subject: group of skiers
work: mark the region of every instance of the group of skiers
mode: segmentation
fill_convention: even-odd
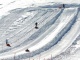
[[[9,45],[7,38],[6,40],[6,46],[11,47],[10,43]],[[36,21],[35,25],[35,29],[38,29],[38,23]],[[65,8],[65,4],[61,4],[63,5],[58,8],[63,8],[61,7]]]
[[[8,41],[8,39],[6,39],[6,46],[11,47],[11,46]],[[38,23],[36,21],[35,25],[35,29],[38,29]],[[58,8],[63,8],[61,7],[65,8],[65,4],[61,4],[63,5]],[[27,50],[26,50],[26,51],[30,52]]]
[[[8,39],[6,39],[6,46],[11,47],[11,45],[8,41]],[[38,29],[38,23],[36,21],[35,25],[35,29]],[[30,52],[29,49],[24,50],[27,52]]]

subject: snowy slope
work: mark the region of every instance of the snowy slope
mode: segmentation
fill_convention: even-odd
[[[78,48],[80,47],[79,42],[80,39],[76,39],[80,34],[80,19],[79,14],[80,16],[80,10],[79,5],[80,7],[80,1],[78,0],[64,0],[66,1],[60,0],[23,0],[9,0],[5,1],[5,0],[2,1],[0,0],[0,59],[13,60],[17,59],[18,60],[29,60],[27,59],[34,60],[44,60],[51,59],[56,60],[61,57],[58,56],[63,56],[62,59],[64,58],[63,54],[67,55],[66,52],[74,47],[76,48],[69,53],[69,54],[74,52],[76,50],[80,51],[79,50]],[[79,59],[77,52],[74,54],[78,56],[75,58],[73,58],[73,55],[70,55],[70,56],[67,60]],[[11,47],[6,46],[6,40],[7,38],[8,42],[11,46]],[[35,23],[38,22],[38,29],[35,29]],[[29,53],[24,51],[27,49],[31,50],[30,51]],[[63,3],[65,4],[65,8],[63,7]],[[73,42],[73,46],[72,44]],[[64,59],[66,60],[66,58]],[[63,55],[60,55],[61,54]]]

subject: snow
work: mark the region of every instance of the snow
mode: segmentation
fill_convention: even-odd
[[[23,0],[25,1],[21,0],[0,0],[0,39],[0,59],[13,59],[14,55],[16,55],[16,58],[20,59],[24,59],[28,60],[29,57],[32,60],[34,59],[37,60],[40,58],[40,60],[44,60],[44,58],[47,59],[52,57],[53,59],[57,57],[55,56],[62,56],[61,53],[66,52],[66,51],[70,46],[70,49],[72,49],[71,47],[75,47],[74,50],[72,50],[69,55],[70,55],[70,57],[64,59],[65,60],[80,60],[79,55],[80,55],[79,51],[80,45],[80,39],[77,40],[77,42],[75,40],[80,34],[80,10],[79,12],[80,1],[78,0],[60,0]],[[7,38],[8,40],[11,45],[11,47],[7,47],[5,44],[5,41]],[[35,29],[35,23],[38,22],[38,25],[39,29]],[[65,7],[66,8],[59,8],[57,7],[62,7],[62,4],[66,4]],[[25,52],[26,49],[28,49],[31,51],[29,52]],[[77,43],[75,45],[72,45],[73,42],[75,42]],[[74,55],[71,53],[77,52]],[[78,52],[75,51],[77,50]],[[64,56],[62,57],[64,58]]]

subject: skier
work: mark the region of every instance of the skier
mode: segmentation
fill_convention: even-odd
[[[65,4],[63,4],[63,8],[65,8]]]
[[[6,40],[6,46],[11,47],[10,43],[9,45],[7,38]]]
[[[37,27],[38,23],[36,21],[35,26],[35,28],[38,29],[38,25]]]

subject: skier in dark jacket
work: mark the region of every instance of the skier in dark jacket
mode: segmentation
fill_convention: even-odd
[[[38,25],[37,27],[38,23],[36,21],[35,26],[35,28],[38,29]]]
[[[65,8],[65,4],[63,4],[63,8]]]

